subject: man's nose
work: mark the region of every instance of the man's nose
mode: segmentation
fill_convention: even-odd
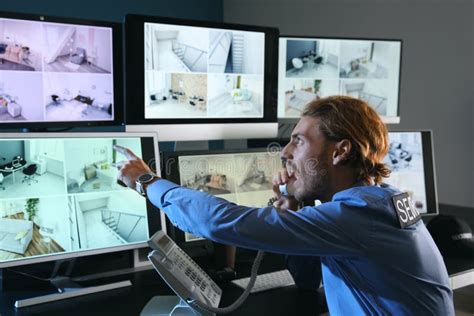
[[[291,143],[289,143],[282,149],[281,153],[281,157],[282,161],[286,161],[290,159],[293,159],[291,147]]]

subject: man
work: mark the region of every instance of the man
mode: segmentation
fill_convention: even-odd
[[[454,315],[451,290],[442,257],[406,193],[401,193],[394,188],[378,185],[390,172],[382,162],[388,150],[388,137],[386,128],[375,111],[364,102],[353,98],[337,96],[318,100],[308,104],[293,132],[290,143],[281,151],[287,167],[275,177],[274,184],[285,183],[292,197],[278,195],[273,207],[255,208],[240,206],[206,194],[183,188],[154,176],[141,176],[150,172],[147,166],[130,152],[122,148],[117,148],[131,159],[120,168],[119,179],[134,189],[136,180],[152,203],[166,213],[174,225],[185,231],[219,242],[295,256],[320,256],[326,297],[330,313],[334,315]],[[313,203],[316,199],[322,202],[316,206],[306,206],[296,212],[298,202]]]

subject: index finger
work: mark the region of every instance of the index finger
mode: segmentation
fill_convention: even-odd
[[[114,145],[114,150],[123,155],[129,160],[138,159],[138,157],[129,149],[119,145]]]

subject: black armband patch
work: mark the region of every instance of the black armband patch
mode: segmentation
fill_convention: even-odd
[[[400,226],[402,229],[406,227],[414,224],[421,219],[421,215],[416,209],[409,194],[405,192],[405,193],[398,194],[393,196],[392,197],[393,204],[396,211]]]

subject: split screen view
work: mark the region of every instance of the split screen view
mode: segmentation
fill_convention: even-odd
[[[0,23],[0,123],[49,122],[78,121],[112,121],[114,117],[114,92],[113,69],[112,30],[106,27],[96,27],[46,22],[40,22],[1,18]]]
[[[24,139],[0,141],[0,221],[0,263],[12,260],[24,258],[126,245],[131,243],[144,242],[149,238],[146,200],[136,193],[117,184],[116,180],[118,171],[116,164],[126,158],[113,150],[113,145],[121,145],[131,149],[141,157],[142,149],[140,138],[70,138],[68,139]]]
[[[401,41],[350,40],[297,38],[286,38],[280,38],[279,55],[278,118],[296,118],[300,116],[305,105],[312,100],[334,95],[345,95],[355,97],[365,101],[376,110],[379,115],[386,119],[398,116],[398,96],[400,73]]]
[[[237,31],[152,23],[145,23],[145,119],[198,118],[259,118],[263,117],[265,34],[256,32]]]

